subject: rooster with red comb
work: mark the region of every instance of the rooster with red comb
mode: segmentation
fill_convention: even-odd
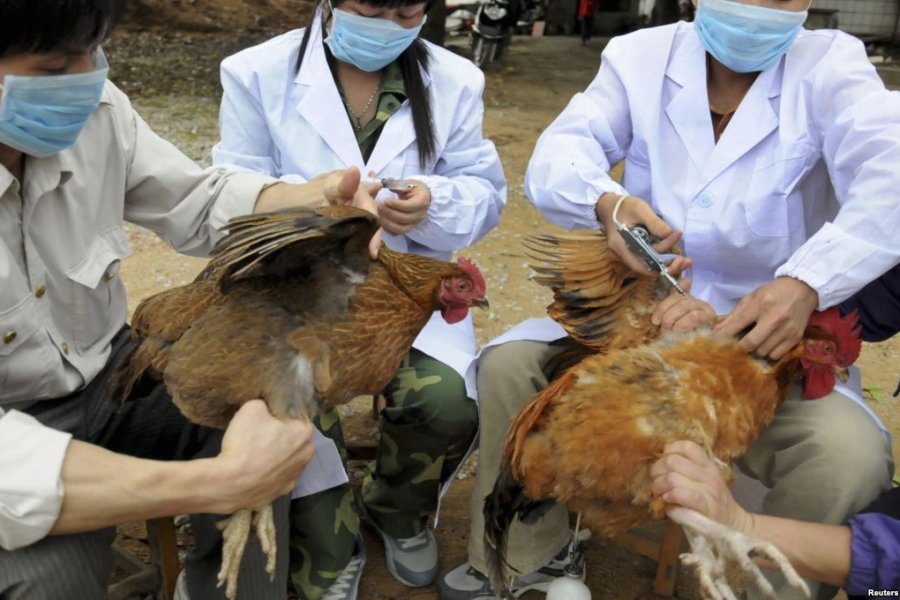
[[[667,284],[629,273],[608,250],[605,233],[578,231],[564,234],[539,236],[528,241],[538,280],[555,292],[549,313],[579,345],[559,361],[570,365],[555,381],[534,396],[511,425],[505,444],[503,467],[491,494],[484,500],[485,546],[494,590],[504,590],[509,575],[504,568],[506,534],[515,517],[527,523],[542,516],[551,500],[562,501],[595,531],[610,537],[667,514],[666,503],[652,494],[651,468],[668,444],[681,440],[693,441],[727,473],[731,462],[742,456],[772,420],[791,389],[802,379],[804,398],[817,399],[827,395],[861,351],[856,314],[841,317],[837,307],[812,316],[802,340],[781,358],[772,361],[756,357],[744,350],[736,338],[719,334],[709,326],[688,333],[662,332],[648,318],[668,294]],[[774,590],[749,557],[761,554],[780,566],[790,584],[806,591],[806,584],[775,548],[725,530],[696,511],[680,508],[667,513],[685,528],[694,551],[681,558],[698,570],[702,591],[707,598],[734,598],[725,579],[725,564],[731,560],[749,573],[763,593],[774,598]]]
[[[464,320],[471,306],[487,306],[484,279],[475,264],[464,258],[455,263],[382,248],[374,261],[366,249],[380,224],[377,217],[361,209],[345,206],[299,208],[232,219],[227,234],[214,249],[212,262],[194,282],[147,298],[134,313],[131,335],[140,342],[111,378],[109,396],[125,402],[142,376],[163,380],[175,404],[188,419],[203,426],[225,428],[242,403],[260,397],[275,417],[307,419],[361,395],[381,393],[394,377],[418,334],[437,310],[449,324]],[[237,594],[237,571],[250,533],[254,528],[268,558],[267,571],[274,574],[276,546],[271,505],[242,509],[223,522],[223,562],[219,577],[230,599]]]

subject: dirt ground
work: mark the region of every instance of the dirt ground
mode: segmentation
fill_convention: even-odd
[[[578,38],[549,37],[537,39],[516,37],[506,61],[488,71],[485,95],[485,134],[496,143],[509,181],[509,202],[503,214],[500,227],[464,254],[475,259],[486,276],[492,310],[474,315],[480,343],[485,342],[525,318],[543,315],[549,295],[529,278],[530,273],[519,240],[524,235],[548,226],[523,196],[523,176],[536,139],[574,93],[586,87],[596,72],[603,43],[599,40],[581,48]],[[217,139],[216,117],[220,93],[217,76],[219,59],[278,32],[279,17],[299,3],[274,2],[278,11],[250,15],[246,28],[208,32],[221,27],[192,26],[142,31],[135,27],[118,32],[107,49],[112,67],[111,78],[129,93],[136,108],[156,130],[201,163],[208,165],[211,147]],[[130,294],[130,308],[152,293],[190,281],[206,261],[177,255],[147,231],[134,227],[129,229],[134,254],[123,263],[122,274]],[[607,541],[594,538],[587,543],[588,583],[596,600],[651,598],[655,566],[652,561]],[[900,337],[893,342],[865,346],[860,362],[870,403],[895,435],[900,434],[900,401],[890,396],[900,377]],[[465,560],[468,509],[475,462],[471,461],[444,501],[438,533],[444,571]],[[360,597],[369,600],[437,599],[435,588],[409,589],[396,582],[384,568],[383,551],[372,530],[366,528],[368,560]],[[376,429],[364,400],[349,406],[347,418],[350,435],[368,436]],[[693,577],[681,573],[678,597],[697,598]],[[202,11],[191,10],[189,23],[203,18]],[[194,1],[181,0],[185,10],[192,9]],[[262,7],[269,3],[257,1],[247,3]],[[232,19],[244,18],[231,10]]]

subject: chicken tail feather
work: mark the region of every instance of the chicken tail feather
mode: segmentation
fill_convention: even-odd
[[[545,513],[555,502],[551,500],[533,501],[525,495],[523,487],[515,480],[511,467],[506,465],[501,471],[490,494],[484,498],[484,513],[485,529],[484,536],[486,567],[492,588],[500,598],[513,599],[509,586],[509,578],[513,569],[505,559],[508,532],[515,517],[525,523],[533,522]]]

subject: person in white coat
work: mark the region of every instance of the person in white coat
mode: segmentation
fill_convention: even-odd
[[[484,76],[470,62],[417,37],[429,5],[420,1],[343,0],[317,5],[311,24],[224,59],[221,70],[224,92],[220,115],[221,141],[213,148],[213,163],[265,173],[289,181],[308,181],[325,172],[355,166],[372,178],[386,245],[392,249],[443,258],[474,243],[497,225],[506,194],[505,180],[494,144],[482,137]],[[467,396],[463,376],[477,351],[471,319],[451,327],[437,316],[426,326],[385,392],[387,405],[382,414],[378,456],[362,484],[362,509],[383,539],[390,572],[406,586],[431,584],[438,574],[438,547],[426,519],[435,514],[443,484],[448,483],[475,439],[478,406]],[[291,570],[294,586],[300,598],[356,598],[363,561],[358,512],[349,483],[292,500]],[[320,417],[318,427],[340,447],[344,444],[335,411]]]
[[[618,219],[627,224],[644,223],[661,242],[656,247],[665,252],[680,240],[693,263],[691,296],[672,295],[652,317],[664,330],[689,330],[727,314],[716,330],[730,336],[746,331],[740,344],[749,352],[776,359],[799,340],[811,313],[839,303],[900,261],[900,169],[900,93],[886,91],[859,41],[836,30],[803,31],[809,0],[700,0],[696,21],[643,30],[612,40],[604,51],[598,75],[585,91],[576,95],[539,140],[526,174],[526,194],[549,221],[568,229],[605,227],[614,250],[637,271],[650,272],[627,250],[612,224],[610,211],[625,194]],[[841,523],[887,488],[893,468],[888,437],[852,389],[842,386],[818,402],[802,401],[794,391],[738,465],[771,489],[763,502],[766,514],[826,523]],[[468,561],[440,580],[442,600],[493,597],[485,573],[481,504],[498,474],[505,428],[525,402],[548,381],[553,357],[565,345],[561,328],[550,322],[520,328],[484,352],[478,363],[478,392],[482,410],[478,472],[473,497]],[[523,574],[513,585],[519,590],[544,586],[556,553],[568,540],[566,508],[558,506],[534,526],[515,525],[510,534],[508,561]],[[797,592],[772,575],[779,598],[796,598]],[[624,179],[620,185],[607,176],[612,165],[624,161]],[[812,585],[814,595],[831,596],[835,588]],[[676,274],[692,263],[682,258],[669,269]]]
[[[310,423],[274,419],[261,401],[248,398],[224,432],[190,423],[172,402],[162,382],[144,379],[120,407],[105,394],[112,374],[137,346],[126,323],[128,299],[119,268],[132,251],[125,221],[148,228],[178,252],[204,257],[217,244],[230,217],[298,205],[351,204],[374,211],[374,201],[360,185],[360,172],[354,168],[305,184],[291,185],[265,175],[201,167],[155,133],[133,108],[128,97],[107,79],[108,65],[100,44],[110,35],[124,8],[125,0],[4,0],[0,22],[0,598],[7,600],[93,600],[107,598],[115,524],[177,514],[191,514],[194,537],[182,583],[195,598],[225,598],[216,583],[222,556],[218,516],[274,501],[277,538],[286,541],[288,526],[288,492],[314,456]],[[287,560],[279,560],[270,578],[259,545],[250,545],[242,562],[237,595],[247,600],[283,599],[288,578]]]

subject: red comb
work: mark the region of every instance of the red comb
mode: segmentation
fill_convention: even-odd
[[[858,324],[858,314],[856,310],[842,317],[837,306],[824,311],[812,313],[808,325],[815,327],[831,336],[837,345],[837,356],[838,362],[843,368],[851,365],[858,359],[861,349],[861,328]]]
[[[470,276],[477,292],[483,295],[485,293],[486,287],[485,281],[480,271],[475,263],[469,259],[464,257],[457,258],[458,265]]]

